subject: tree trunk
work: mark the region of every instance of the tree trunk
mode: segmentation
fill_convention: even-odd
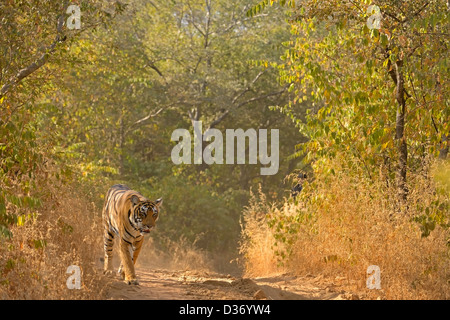
[[[442,142],[443,146],[439,153],[439,159],[445,160],[447,157],[449,150],[450,139],[450,135],[443,135],[442,138]]]
[[[396,123],[396,134],[395,138],[397,143],[398,153],[397,178],[397,186],[399,194],[399,198],[404,201],[406,201],[408,193],[407,182],[407,163],[408,153],[405,132],[406,110],[406,94],[404,86],[404,77],[402,69],[403,62],[402,60],[398,60],[395,65],[395,73],[397,82],[396,91],[397,108]]]
[[[119,136],[119,174],[122,175],[124,174],[124,155],[125,149],[124,151],[125,138],[125,134],[123,118],[124,115],[122,110],[122,114],[120,120],[120,126],[119,131],[120,129]]]

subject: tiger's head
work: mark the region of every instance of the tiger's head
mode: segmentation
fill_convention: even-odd
[[[159,212],[162,204],[162,197],[153,202],[148,200],[142,201],[135,194],[131,198],[132,208],[132,212],[133,212],[130,216],[130,221],[139,232],[144,235],[149,233],[151,229],[156,226],[156,222],[159,216]]]

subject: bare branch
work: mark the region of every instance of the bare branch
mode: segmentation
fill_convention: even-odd
[[[410,16],[402,20],[398,18],[395,14],[391,13],[390,12],[386,10],[382,11],[382,13],[398,22],[402,24],[405,23],[419,15],[429,4],[431,2],[426,2],[424,5]]]
[[[210,123],[212,124],[210,124],[208,129],[214,128],[217,124],[218,124],[229,114],[230,110],[225,110],[220,116],[213,121]]]
[[[288,84],[283,87],[283,89],[275,92],[273,92],[249,99],[231,108],[226,110],[219,116],[214,120],[211,123],[208,128],[208,129],[213,128],[222,121],[229,115],[231,111],[234,111],[248,104],[258,101],[263,100],[267,98],[281,95],[285,92],[286,92],[290,85],[291,84]]]
[[[153,113],[154,114],[151,113],[145,117],[137,121],[133,124],[133,126],[138,125],[156,116],[164,110],[164,108],[160,108],[157,112]]]
[[[383,13],[383,14],[391,18],[397,22],[399,23],[403,23],[404,21],[400,19],[395,15],[394,14],[389,12],[386,10],[385,10],[381,12]]]
[[[195,23],[194,12],[191,6],[189,1],[188,0],[187,4],[189,8],[190,12],[190,17],[191,17],[190,21],[196,30],[204,37],[205,37],[205,32],[202,30],[201,30],[199,26]]]
[[[258,74],[250,84],[247,88],[233,98],[232,103],[233,104],[235,104],[237,100],[250,90],[253,85],[258,81],[263,74],[267,72],[267,69],[266,69],[262,71],[258,73]]]
[[[150,113],[145,117],[136,121],[125,130],[124,131],[124,136],[125,136],[129,133],[137,129],[139,126],[144,124],[144,122],[145,122],[161,113],[162,111],[166,109],[166,107],[163,107],[154,113]]]
[[[257,97],[254,97],[241,103],[234,108],[237,109],[243,106],[251,103],[254,102],[268,98],[273,96],[277,96],[282,94],[287,90],[290,85],[290,84],[286,85],[285,85],[283,89],[279,91],[275,92],[274,92]]]
[[[417,16],[430,4],[430,2],[426,2],[421,8],[408,18],[405,18],[403,22],[403,23],[408,21]]]

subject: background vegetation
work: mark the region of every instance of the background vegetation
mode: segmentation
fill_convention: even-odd
[[[241,249],[247,257],[246,272],[252,275],[261,275],[282,270],[303,274],[326,274],[337,279],[343,276],[350,289],[370,298],[409,299],[448,299],[450,292],[449,281],[449,191],[450,179],[448,161],[449,106],[448,91],[448,48],[449,6],[443,1],[375,1],[381,12],[381,29],[369,29],[367,22],[373,14],[368,8],[371,1],[305,1],[283,1],[279,4],[291,7],[290,25],[293,36],[284,55],[285,63],[280,66],[280,80],[290,84],[295,96],[288,104],[277,108],[291,118],[308,140],[300,146],[297,155],[305,155],[305,161],[312,164],[313,177],[303,185],[304,189],[297,199],[285,201],[282,205],[269,204],[263,193],[255,193],[251,204],[244,213],[245,224]],[[366,270],[369,265],[379,265],[381,272],[382,290],[367,290],[366,285]],[[307,100],[310,104],[305,121],[297,112],[298,103]],[[248,13],[254,16],[275,2],[263,0]]]
[[[240,1],[210,0],[154,1],[74,1],[81,9],[81,30],[69,30],[66,25],[68,1],[5,0],[0,6],[0,298],[97,298],[102,279],[98,274],[101,208],[106,190],[116,182],[126,183],[150,198],[164,197],[164,208],[157,230],[152,236],[152,249],[183,255],[182,246],[204,253],[218,270],[229,270],[229,260],[240,261],[247,274],[258,275],[286,270],[296,273],[322,272],[332,276],[345,274],[355,290],[364,290],[367,265],[380,265],[386,298],[449,298],[449,231],[450,171],[447,158],[449,137],[448,60],[449,8],[445,0],[375,1],[382,13],[380,30],[367,27],[369,0]],[[174,165],[171,160],[171,133],[178,128],[192,129],[192,122],[201,120],[205,128],[280,129],[280,171],[274,176],[261,176],[257,165]],[[75,292],[65,289],[66,268],[73,263],[82,266],[85,291]],[[309,174],[301,194],[294,200],[289,193],[299,171]]]

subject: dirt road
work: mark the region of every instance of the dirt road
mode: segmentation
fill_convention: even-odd
[[[286,275],[280,275],[262,278],[237,278],[229,276],[205,272],[157,270],[136,269],[140,286],[129,286],[117,278],[112,280],[107,291],[108,299],[133,300],[221,300],[225,299],[242,300],[264,299],[271,300],[343,300],[359,298],[354,295],[340,291],[334,284],[329,284],[320,277],[298,277]]]

